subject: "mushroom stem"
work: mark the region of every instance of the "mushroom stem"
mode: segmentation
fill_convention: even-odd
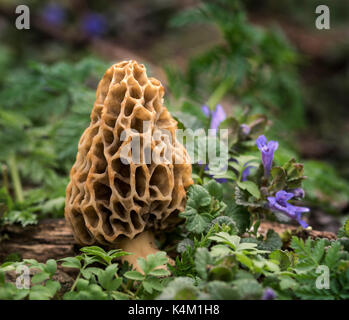
[[[127,261],[136,271],[143,273],[142,269],[138,266],[137,259],[141,257],[146,258],[150,254],[156,254],[159,250],[155,243],[155,238],[153,233],[149,231],[145,231],[138,235],[132,239],[125,239],[121,241],[119,245],[122,250],[128,252],[133,253],[132,255],[122,256],[121,260],[123,263]],[[172,264],[173,260],[169,258],[169,263]]]

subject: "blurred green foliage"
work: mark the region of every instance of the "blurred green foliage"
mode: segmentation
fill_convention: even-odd
[[[78,140],[82,132],[88,126],[91,107],[95,98],[95,88],[98,80],[106,69],[106,64],[96,59],[86,58],[75,64],[67,63],[57,63],[49,67],[32,61],[18,68],[12,67],[10,61],[6,56],[6,51],[3,51],[0,67],[4,72],[0,86],[1,90],[0,95],[0,161],[2,165],[2,181],[12,181],[11,185],[4,184],[7,193],[14,191],[17,201],[21,203],[21,208],[26,207],[35,212],[47,213],[54,216],[62,216],[63,212],[65,191],[69,172],[76,155]]]
[[[304,113],[302,102],[301,89],[296,68],[299,57],[280,31],[273,31],[255,26],[247,21],[246,13],[240,1],[222,0],[209,1],[203,0],[197,7],[185,11],[174,18],[172,24],[176,26],[182,26],[191,23],[211,23],[219,30],[223,43],[214,46],[205,52],[192,58],[189,62],[185,72],[181,72],[177,69],[167,67],[167,73],[171,89],[175,97],[180,98],[186,97],[200,103],[206,102],[209,98],[210,93],[221,87],[222,83],[226,84],[223,93],[232,95],[237,102],[243,106],[248,105],[255,112],[267,112],[274,121],[279,130],[285,127],[294,129],[301,127],[305,124]]]

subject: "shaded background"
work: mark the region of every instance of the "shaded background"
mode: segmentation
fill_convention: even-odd
[[[172,21],[178,14],[197,5],[201,1],[191,0],[58,1],[23,1],[1,0],[0,5],[0,137],[1,186],[7,186],[14,199],[17,188],[6,182],[7,172],[13,173],[10,159],[16,154],[16,164],[25,194],[26,205],[13,205],[14,211],[23,212],[28,209],[28,214],[39,212],[42,217],[63,215],[64,192],[69,170],[81,130],[85,125],[94,100],[94,90],[106,66],[123,59],[134,59],[146,64],[152,75],[160,79],[166,87],[170,97],[175,96],[175,88],[167,70],[171,69],[186,70],[191,59],[224,42],[216,24],[200,23],[179,26]],[[293,155],[305,162],[306,174],[309,178],[305,185],[312,211],[310,221],[315,229],[337,231],[341,221],[349,212],[349,134],[349,112],[348,108],[349,76],[349,4],[346,0],[330,1],[264,1],[250,0],[244,2],[249,25],[262,27],[282,35],[296,56],[278,65],[281,74],[291,72],[293,81],[297,81],[297,85],[290,84],[291,98],[287,96],[273,116],[275,125],[269,134],[281,140],[286,156]],[[31,11],[31,30],[16,30],[14,8],[19,4],[27,4]],[[315,7],[320,4],[328,4],[331,14],[331,30],[317,30],[315,26]],[[43,93],[42,76],[38,76],[45,66],[47,76],[57,80],[52,86],[57,91]],[[228,113],[234,113],[238,98],[233,92],[221,101]],[[198,107],[206,101],[208,96],[199,92],[194,99]],[[178,101],[167,99],[171,107],[176,108]],[[270,60],[275,51],[270,42]],[[86,58],[92,59],[86,64],[78,64]],[[293,70],[289,70],[288,61],[292,61]],[[258,108],[265,113],[275,111]],[[58,84],[61,74],[66,77]],[[243,48],[245,39],[239,40]],[[68,97],[62,93],[70,91]],[[73,115],[64,119],[65,114]],[[86,76],[94,72],[94,77]],[[297,108],[297,119],[294,112]]]

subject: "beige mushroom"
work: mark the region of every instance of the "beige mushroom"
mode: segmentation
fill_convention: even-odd
[[[109,67],[98,86],[95,103],[91,115],[91,122],[80,138],[76,160],[71,170],[69,183],[66,192],[65,217],[72,227],[76,241],[82,245],[100,244],[134,253],[124,258],[138,270],[136,259],[158,251],[154,242],[154,232],[170,229],[182,220],[177,215],[184,210],[186,198],[186,190],[193,182],[191,176],[192,170],[189,157],[183,145],[177,141],[175,133],[177,124],[163,104],[164,89],[159,81],[153,78],[147,78],[145,66],[134,61],[125,61]],[[130,158],[137,152],[131,149],[126,154],[129,158],[125,160],[125,151],[132,141],[139,141],[141,146],[137,161]],[[159,141],[150,137],[163,132],[166,133]],[[171,161],[154,161],[155,157]],[[150,160],[145,156],[146,151],[152,156]],[[165,158],[164,150],[170,151]],[[149,125],[143,126],[145,120]]]

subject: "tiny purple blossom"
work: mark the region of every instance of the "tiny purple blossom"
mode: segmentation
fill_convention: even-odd
[[[257,138],[256,143],[259,150],[261,151],[265,177],[269,176],[272,165],[274,153],[277,150],[278,146],[278,142],[276,141],[270,141],[268,142],[265,136],[263,135],[262,135]]]
[[[210,129],[214,129],[217,130],[221,122],[225,120],[226,119],[226,115],[224,110],[222,106],[219,103],[216,107],[215,111],[212,112],[212,117],[211,122]]]
[[[208,106],[207,105],[203,105],[201,108],[203,112],[207,118],[210,116],[210,111]]]
[[[309,208],[296,206],[289,204],[287,201],[294,197],[294,193],[289,193],[283,190],[281,190],[276,193],[275,197],[268,197],[269,207],[272,211],[273,210],[280,212],[284,214],[290,218],[296,220],[303,228],[307,228],[308,224],[304,221],[301,218],[301,213],[308,212],[311,210]]]
[[[241,177],[241,181],[246,181],[248,176],[250,175],[250,171],[253,167],[254,169],[254,166],[247,166],[247,168],[246,166],[242,172]]]
[[[241,124],[240,126],[242,133],[246,136],[250,133],[251,129],[247,124]]]
[[[82,22],[82,27],[85,33],[90,36],[94,36],[96,37],[100,36],[106,32],[107,28],[107,24],[105,19],[103,15],[95,13],[88,13],[83,17]]]
[[[303,189],[301,188],[298,188],[290,190],[291,193],[293,193],[295,198],[303,198],[305,197],[305,193]]]
[[[262,300],[274,300],[276,298],[276,294],[273,289],[269,288],[266,288],[266,289],[263,294]]]
[[[210,111],[208,106],[207,105],[203,105],[201,108],[206,117],[211,117],[210,129],[214,129],[217,130],[221,122],[225,120],[226,119],[226,115],[224,110],[222,106],[219,104],[218,104],[215,109],[214,111]]]
[[[51,4],[46,5],[43,9],[41,13],[41,17],[49,24],[53,26],[57,26],[61,25],[64,21],[66,17],[66,14],[64,8],[62,8],[59,4],[55,3],[51,3]]]

